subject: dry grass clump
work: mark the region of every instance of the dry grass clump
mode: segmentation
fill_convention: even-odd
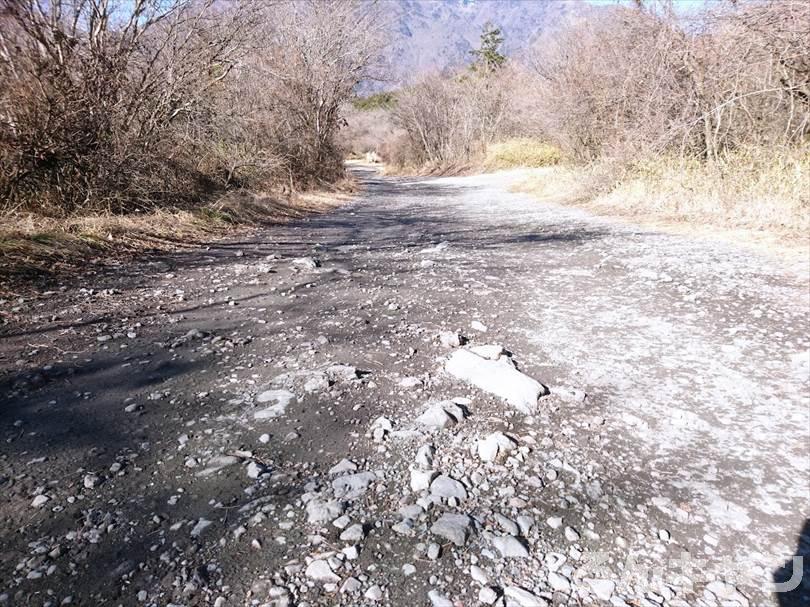
[[[484,163],[485,168],[489,170],[497,170],[521,167],[537,168],[557,165],[562,159],[561,151],[556,147],[537,139],[522,137],[489,144],[486,149]]]
[[[725,155],[716,162],[709,163],[672,156],[654,157],[623,168],[606,162],[582,166],[564,165],[538,169],[513,188],[517,191],[528,192],[545,202],[580,205],[600,213],[631,218],[635,221],[658,224],[681,224],[700,227],[761,232],[765,236],[791,244],[806,244],[810,210],[810,146],[777,152],[770,148],[745,148]]]
[[[356,189],[355,181],[345,179],[329,189],[286,196],[255,195],[244,191],[233,192],[210,204],[189,210],[175,210],[157,209],[148,213],[123,215],[108,213],[73,217],[67,219],[49,218],[29,213],[5,218],[0,231],[0,279],[48,273],[55,274],[98,260],[116,260],[148,251],[168,252],[189,249],[247,227],[273,224],[327,211],[346,201]]]
[[[741,227],[781,232],[802,233],[808,228],[808,212],[810,208],[810,148],[806,148],[782,153],[756,148],[743,149],[726,155],[718,162],[706,163],[670,157],[664,157],[639,163],[629,169],[626,177],[607,193],[594,199],[595,206],[632,215],[650,213],[671,221],[704,222],[723,227]]]

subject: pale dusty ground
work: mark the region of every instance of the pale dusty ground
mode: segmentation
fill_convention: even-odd
[[[728,244],[657,233],[506,192],[513,175],[407,180],[364,175],[369,187],[357,201],[334,212],[200,251],[121,267],[91,269],[76,284],[44,285],[38,298],[1,304],[13,320],[3,329],[0,362],[3,371],[0,544],[0,598],[13,605],[73,604],[236,605],[269,602],[269,586],[288,588],[291,605],[373,604],[362,592],[376,584],[383,590],[379,604],[424,605],[432,588],[460,605],[475,605],[480,583],[470,580],[470,564],[482,567],[496,592],[517,585],[558,604],[600,604],[585,578],[611,580],[614,605],[716,605],[723,599],[703,590],[714,579],[726,580],[726,604],[806,605],[808,584],[788,594],[772,595],[767,584],[793,554],[807,554],[810,512],[810,356],[808,260],[783,263]],[[477,344],[499,343],[512,352],[521,370],[555,390],[534,417],[515,416],[504,403],[447,377],[440,369],[447,352],[435,335],[457,329]],[[295,568],[313,554],[338,552],[343,545],[334,526],[307,523],[303,501],[333,495],[327,470],[345,457],[378,475],[369,491],[348,501],[348,515],[368,527],[357,560],[334,566],[341,585],[351,575],[363,588],[356,596],[310,582]],[[403,537],[392,531],[400,505],[414,501],[407,483],[416,448],[429,442],[437,448],[435,468],[466,483],[469,499],[436,505]],[[410,432],[375,443],[369,430],[376,417],[386,415],[398,430],[409,430],[429,400],[469,397],[470,418],[437,433]],[[437,562],[424,556],[431,522],[444,511],[471,514],[479,528],[461,549],[447,545]],[[530,559],[496,559],[487,543],[496,513],[534,518],[535,524],[524,536]],[[502,467],[482,464],[470,451],[477,437],[499,429],[516,438],[526,453]],[[256,394],[281,384],[298,397],[283,417],[264,423],[252,419]],[[307,376],[333,362],[364,370],[362,378],[305,391]],[[243,460],[207,478],[196,475],[213,456],[237,453]],[[645,583],[626,574],[629,561],[663,568],[662,578]],[[559,516],[582,535],[572,542],[545,520]],[[586,560],[595,553],[608,556],[607,571],[589,573]],[[252,457],[272,472],[255,481],[244,472]],[[303,255],[319,259],[322,267],[306,270],[290,261]],[[675,562],[686,553],[697,563],[685,579]],[[422,386],[406,390],[398,382],[407,375],[421,378]],[[570,583],[569,589],[552,588],[559,570]],[[585,401],[563,397],[570,388],[587,392]],[[99,486],[82,485],[87,472],[99,474]],[[40,492],[50,498],[40,509],[30,505]],[[195,328],[205,336],[172,343]],[[474,320],[488,326],[485,334],[470,327]]]

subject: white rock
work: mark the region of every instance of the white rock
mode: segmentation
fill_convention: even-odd
[[[415,420],[417,424],[430,428],[442,429],[454,425],[457,421],[453,416],[448,413],[441,403],[437,403],[430,406]]]
[[[352,472],[357,469],[357,465],[348,459],[344,458],[339,463],[334,466],[329,470],[329,474],[334,475],[339,474],[343,474],[347,472]]]
[[[495,603],[498,599],[498,595],[496,591],[489,587],[485,586],[480,589],[479,593],[478,598],[480,602],[487,605],[491,605]]]
[[[435,543],[429,543],[426,553],[430,560],[434,560],[438,559],[440,555],[441,549],[439,545]]]
[[[437,520],[432,524],[430,532],[444,538],[459,546],[463,546],[469,534],[472,521],[469,516],[451,513],[445,513]]]
[[[564,531],[565,536],[568,541],[572,542],[577,541],[580,537],[580,533],[573,528],[569,526],[567,526]]]
[[[428,592],[428,597],[431,603],[431,607],[454,607],[454,604],[441,593],[434,589]]]
[[[382,590],[379,585],[373,585],[364,593],[364,597],[369,600],[376,602],[381,600],[383,598],[383,594]]]
[[[503,558],[529,558],[529,553],[525,545],[516,537],[509,535],[501,535],[487,534],[487,538],[495,549],[500,553]]]
[[[410,470],[410,482],[411,490],[415,492],[420,492],[428,489],[432,480],[436,477],[437,473],[433,470]]]
[[[546,600],[522,588],[515,586],[506,586],[504,589],[504,595],[515,602],[521,607],[545,607],[549,604]]]
[[[262,404],[272,402],[275,404],[254,412],[254,419],[259,420],[264,420],[273,419],[284,415],[289,404],[295,401],[295,395],[291,392],[281,389],[276,390],[268,390],[261,393],[256,397],[256,402]]]
[[[291,263],[296,266],[306,269],[312,270],[317,268],[320,266],[320,262],[316,259],[312,257],[301,257],[292,259]]]
[[[423,384],[422,380],[416,377],[405,377],[399,381],[399,385],[404,388],[409,390],[417,388],[422,386]]]
[[[502,514],[496,513],[494,518],[503,531],[510,535],[515,536],[520,535],[520,528],[518,524]]]
[[[498,345],[481,345],[468,348],[472,352],[483,358],[490,360],[498,360],[502,355],[506,357],[506,353],[502,346]]]
[[[376,480],[376,475],[372,472],[365,471],[337,477],[332,482],[333,488],[337,496],[345,496],[351,498],[357,497],[363,494],[367,489],[370,484]]]
[[[416,572],[416,570],[415,566],[409,563],[407,563],[402,566],[401,570],[404,576],[408,577],[412,575]]]
[[[235,456],[225,455],[215,456],[207,461],[206,468],[197,473],[197,476],[208,476],[215,473],[224,468],[239,463],[239,458]]]
[[[425,469],[430,469],[433,463],[435,452],[433,445],[427,444],[421,446],[418,450],[415,457],[415,461],[417,465]]]
[[[464,342],[464,338],[458,332],[454,332],[444,332],[439,335],[439,340],[442,345],[446,347],[453,348],[461,346]]]
[[[348,577],[345,581],[341,587],[340,590],[341,593],[355,593],[361,591],[362,585],[360,581],[353,577]]]
[[[482,439],[477,442],[477,449],[479,457],[484,461],[489,462],[501,461],[505,459],[507,455],[513,452],[517,447],[517,443],[512,439],[499,431],[491,434]]]
[[[340,540],[348,542],[355,543],[361,540],[365,537],[365,533],[362,524],[357,523],[350,526],[343,531],[340,535]]]
[[[446,475],[441,475],[432,480],[430,487],[430,494],[446,499],[448,498],[467,499],[467,494],[466,489],[462,483]]]
[[[557,529],[561,527],[562,525],[563,519],[560,517],[549,517],[547,520],[547,524],[553,529]]]
[[[559,573],[551,571],[548,575],[548,580],[549,584],[553,590],[560,592],[566,593],[570,592],[571,587],[570,582],[567,578]]]
[[[475,320],[470,323],[471,328],[477,331],[482,332],[486,332],[488,329],[488,327],[480,321]]]
[[[539,382],[527,376],[514,368],[507,357],[502,357],[496,361],[486,359],[468,350],[456,350],[449,358],[445,364],[445,370],[455,377],[503,399],[513,407],[524,414],[534,414],[537,410],[537,402],[539,397],[547,393],[546,388]]]
[[[266,444],[270,442],[270,438],[269,434],[265,433],[261,435],[260,434],[259,440],[262,444]]]
[[[306,576],[318,582],[325,583],[336,583],[340,581],[340,577],[335,574],[330,567],[327,561],[322,559],[315,559],[307,567],[305,571]]]
[[[318,523],[333,520],[342,514],[345,508],[344,504],[337,500],[325,501],[316,498],[307,503],[306,508],[309,523]]]
[[[205,529],[211,525],[212,521],[202,518],[200,518],[192,529],[190,533],[191,537],[199,537]]]
[[[602,601],[609,601],[615,589],[615,584],[612,580],[589,578],[585,578],[585,582],[589,585],[594,595]]]
[[[42,494],[35,496],[31,503],[31,507],[37,508],[41,507],[51,499],[47,496]]]
[[[83,484],[86,489],[90,489],[94,488],[99,485],[101,481],[100,477],[96,474],[92,473],[89,473],[84,476],[83,480]]]
[[[473,579],[477,582],[482,585],[486,585],[490,582],[489,577],[481,568],[475,565],[471,565],[470,570],[470,574]]]

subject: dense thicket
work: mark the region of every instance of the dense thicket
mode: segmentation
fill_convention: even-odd
[[[629,159],[664,153],[716,161],[722,154],[748,146],[783,148],[805,142],[810,126],[810,3],[800,0],[713,3],[708,10],[691,16],[676,12],[670,2],[641,2],[633,6],[618,5],[581,15],[544,34],[527,55],[503,69],[469,70],[454,78],[428,77],[399,94],[394,120],[407,134],[391,156],[406,164],[466,162],[479,153],[493,140],[515,134],[535,136],[558,146],[572,159],[587,161],[605,157]]]
[[[239,0],[0,0],[0,181],[0,204],[4,210],[35,210],[55,215],[108,209],[117,212],[177,204],[232,185],[262,187],[281,182],[296,187],[317,181],[332,180],[341,173],[341,156],[333,141],[340,124],[340,109],[358,83],[367,77],[382,42],[379,20],[372,4],[349,1],[254,2]]]

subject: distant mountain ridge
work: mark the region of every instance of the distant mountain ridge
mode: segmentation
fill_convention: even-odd
[[[391,20],[392,41],[386,51],[385,58],[390,81],[376,85],[375,89],[396,87],[412,80],[420,74],[457,68],[471,62],[470,51],[478,46],[483,27],[488,22],[500,27],[505,39],[503,47],[505,54],[511,55],[527,47],[540,31],[557,23],[566,15],[576,9],[576,3],[550,0],[383,0],[382,6]]]

